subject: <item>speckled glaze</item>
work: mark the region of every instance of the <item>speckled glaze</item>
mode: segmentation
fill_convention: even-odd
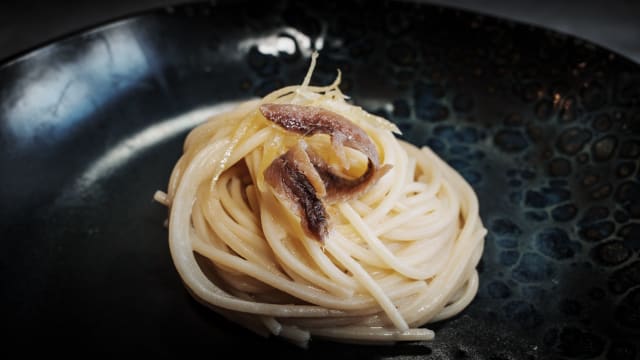
[[[143,14],[65,39],[0,65],[0,211],[2,318],[12,344],[57,340],[51,350],[78,351],[86,347],[124,355],[132,346],[151,355],[178,355],[187,343],[195,350],[235,351],[239,357],[251,351],[282,357],[340,358],[509,359],[639,359],[640,347],[640,66],[591,44],[553,32],[453,10],[401,2],[317,1],[303,3],[279,1],[248,7],[244,4],[190,5]],[[480,198],[481,214],[489,231],[480,268],[480,290],[474,302],[457,317],[432,325],[437,335],[434,341],[385,347],[335,344],[316,339],[305,352],[276,339],[261,339],[192,301],[171,264],[163,222],[166,210],[151,201],[155,189],[165,189],[170,170],[180,153],[186,129],[153,127],[193,109],[263,95],[279,87],[302,82],[313,49],[321,51],[312,83],[327,84],[342,70],[342,89],[358,104],[397,123],[407,141],[431,147],[471,183]]]

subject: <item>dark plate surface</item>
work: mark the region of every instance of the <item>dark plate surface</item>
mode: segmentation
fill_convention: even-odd
[[[57,344],[47,350],[124,353],[133,348],[155,355],[178,354],[185,349],[208,349],[212,354],[233,351],[239,356],[255,350],[268,356],[448,358],[514,359],[606,357],[612,359],[636,359],[640,350],[640,66],[580,40],[540,29],[437,7],[392,2],[384,4],[314,1],[303,7],[290,1],[246,8],[242,4],[194,5],[144,14],[62,40],[0,66],[0,293],[3,327],[11,332],[6,341],[29,351],[52,339]],[[334,344],[315,340],[306,352],[278,340],[259,338],[195,303],[184,289],[169,257],[166,231],[162,225],[167,211],[151,200],[155,189],[165,189],[172,166],[180,155],[183,138],[198,116],[180,116],[193,110],[214,111],[227,103],[263,95],[274,88],[302,82],[313,47],[322,50],[313,82],[324,85],[334,79],[337,67],[343,71],[343,92],[352,95],[355,103],[395,121],[414,145],[429,145],[467,178],[479,194],[482,216],[489,231],[480,270],[480,290],[474,302],[459,316],[432,326],[436,331],[436,341],[383,347]]]

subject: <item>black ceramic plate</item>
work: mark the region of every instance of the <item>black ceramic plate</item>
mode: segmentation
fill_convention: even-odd
[[[447,9],[412,4],[315,1],[303,7],[291,1],[246,8],[240,4],[177,7],[136,16],[62,40],[0,66],[0,294],[5,344],[20,344],[23,351],[53,340],[45,349],[70,351],[86,348],[96,352],[122,353],[134,347],[151,355],[175,354],[185,349],[208,349],[212,355],[231,350],[240,356],[254,350],[269,356],[523,359],[606,357],[610,359],[638,359],[640,331],[640,66],[583,41],[548,31]],[[438,332],[434,342],[402,344],[390,347],[343,345],[314,340],[307,352],[275,339],[260,339],[192,301],[174,270],[168,251],[164,208],[152,201],[154,190],[164,188],[186,132],[198,117],[179,117],[195,109],[215,110],[231,102],[259,96],[284,85],[301,83],[313,48],[321,51],[314,82],[322,85],[332,81],[338,68],[344,72],[343,90],[357,103],[396,122],[410,142],[430,146],[465,176],[479,194],[482,217],[490,230],[480,268],[480,291],[471,305],[457,317],[432,326]]]

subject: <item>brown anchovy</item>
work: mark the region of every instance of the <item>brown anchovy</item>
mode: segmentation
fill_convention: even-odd
[[[260,108],[261,113],[269,120],[277,124],[286,130],[306,136],[311,136],[317,134],[329,134],[332,138],[332,144],[337,147],[344,146],[350,147],[363,153],[377,166],[379,163],[378,153],[375,146],[367,134],[359,127],[344,117],[334,112],[318,107],[287,104],[262,104]]]
[[[368,156],[368,166],[364,174],[354,179],[347,178],[334,171],[332,167],[324,161],[321,156],[309,148],[301,141],[273,162],[265,171],[265,179],[274,189],[276,193],[292,202],[301,219],[301,225],[308,234],[322,242],[328,233],[328,218],[322,199],[331,202],[348,200],[364,192],[392,167],[389,165],[379,166],[379,157],[376,147],[367,134],[359,127],[341,115],[318,107],[283,104],[263,104],[260,108],[261,113],[269,120],[289,131],[308,136],[319,134],[329,134],[334,148],[341,152],[343,145],[359,151]]]
[[[328,218],[326,210],[314,187],[301,169],[301,157],[306,155],[298,143],[295,147],[274,160],[264,172],[266,182],[272,186],[276,193],[289,200],[295,211],[300,215],[302,227],[307,234],[321,242],[328,233]]]
[[[317,153],[308,148],[307,153],[315,169],[325,185],[326,191],[324,198],[329,202],[345,201],[365,192],[381,178],[388,171],[393,167],[387,163],[381,167],[376,163],[369,159],[367,169],[364,174],[357,178],[353,179],[344,177],[332,170],[334,169],[322,159]]]

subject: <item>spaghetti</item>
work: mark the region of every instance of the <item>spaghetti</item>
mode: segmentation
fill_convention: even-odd
[[[428,148],[418,148],[394,137],[395,125],[348,103],[338,87],[341,75],[330,86],[318,87],[308,85],[315,63],[315,54],[303,84],[280,89],[259,100],[245,102],[234,110],[211,118],[191,131],[184,142],[184,152],[172,172],[167,192],[156,191],[155,199],[169,207],[169,244],[175,267],[194,297],[223,315],[263,335],[276,334],[305,347],[311,336],[343,341],[373,343],[433,339],[434,333],[422,325],[451,317],[464,309],[473,300],[478,288],[477,264],[481,256],[486,232],[479,215],[477,196],[466,181]]]

